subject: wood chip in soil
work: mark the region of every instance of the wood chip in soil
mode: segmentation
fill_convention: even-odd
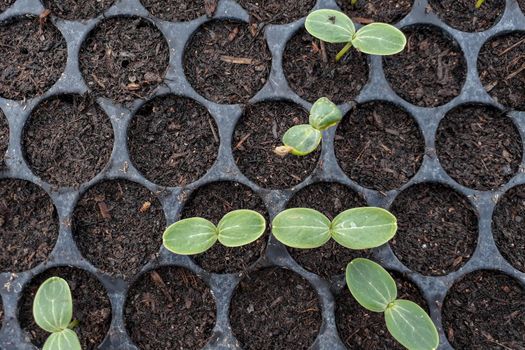
[[[64,19],[73,20],[85,20],[96,17],[112,6],[115,0],[44,0],[44,6],[52,12],[50,13]]]
[[[506,5],[505,0],[487,0],[480,8],[476,8],[476,1],[468,0],[429,0],[429,9],[436,14],[447,24],[456,29],[467,32],[479,32],[487,30],[496,24],[501,18],[505,10]]]
[[[337,4],[342,10],[346,14],[356,22],[366,24],[373,22],[396,23],[403,19],[411,11],[413,0],[358,0],[357,5],[352,5],[350,0],[337,0]]]
[[[0,111],[0,170],[5,164],[5,158],[6,154],[5,154],[7,150],[9,141],[9,129],[8,122],[5,116],[1,110]]]
[[[272,24],[284,24],[293,22],[308,15],[309,11],[313,8],[316,2],[315,0],[236,0],[250,14],[251,22],[260,22]]]
[[[215,7],[216,7],[218,0],[140,0],[146,9],[154,16],[166,21],[190,21],[207,14],[206,9],[206,3],[210,2],[215,3]]]

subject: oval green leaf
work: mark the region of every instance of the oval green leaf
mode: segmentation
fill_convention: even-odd
[[[394,338],[405,347],[410,350],[435,350],[439,345],[439,336],[436,327],[426,312],[418,305],[412,301],[404,300],[396,300],[385,310],[385,319],[387,328]]]
[[[306,30],[313,36],[323,41],[330,43],[347,43],[351,41],[353,36],[355,33],[355,27],[351,19],[343,13],[339,11],[328,9],[320,9],[309,14],[306,20],[305,25]]]
[[[221,244],[228,247],[239,247],[253,242],[262,236],[266,228],[266,219],[260,214],[251,210],[236,210],[226,214],[221,220],[218,225],[218,239]]]
[[[343,116],[341,110],[331,101],[327,97],[322,97],[314,103],[310,112],[309,122],[312,127],[318,130],[325,130],[337,124],[341,121]]]
[[[49,333],[59,332],[67,328],[72,318],[73,306],[71,292],[68,284],[64,279],[57,277],[51,277],[44,282],[39,288],[36,294],[33,304],[33,316],[38,326]]]
[[[393,26],[385,23],[371,23],[361,28],[354,36],[352,40],[353,46],[360,51],[367,54],[378,55],[383,55],[381,56],[397,54],[405,48],[407,41],[405,35],[400,30]]]
[[[203,218],[196,217],[181,220],[169,226],[165,231],[163,235],[163,244],[165,248],[174,253],[182,255],[192,255],[202,253],[212,247],[218,239],[217,230],[214,224]]]
[[[272,232],[276,239],[287,246],[293,248],[308,249],[317,248],[325,244],[330,238],[330,220],[323,214],[315,210],[307,208],[293,208],[280,212],[274,219],[272,223]]]
[[[369,310],[375,312],[383,312],[387,309],[388,305],[394,301],[397,297],[397,287],[395,282],[388,272],[378,264],[370,260],[362,258],[356,258],[347,265],[346,272],[346,279],[347,285],[352,295],[360,305]]]
[[[305,125],[297,125],[290,128],[284,135],[282,140],[284,145],[292,148],[291,152],[293,155],[300,156],[308,155],[309,154],[316,150],[320,143],[322,138],[322,133],[318,130],[314,129],[311,125],[303,124]]]
[[[70,329],[65,329],[60,332],[54,333],[50,335],[44,344],[43,350],[81,350],[81,345],[79,341],[78,337],[76,333]]]
[[[347,210],[339,214],[332,222],[332,236],[335,241],[344,247],[355,250],[372,248],[380,246],[392,239],[397,231],[397,218],[388,211],[381,208],[369,207],[355,208]]]

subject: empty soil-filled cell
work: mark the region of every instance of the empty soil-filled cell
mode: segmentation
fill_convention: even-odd
[[[518,130],[511,119],[502,111],[494,107],[478,105],[463,105],[449,112],[439,125],[436,137],[436,149],[441,165],[450,176],[464,186],[479,190],[494,190],[507,182],[518,172],[522,157],[522,141]]]
[[[441,29],[433,26],[412,26],[402,29],[407,38],[407,45],[404,51],[396,55],[384,57],[383,67],[385,75],[392,88],[400,97],[415,105],[425,107],[434,107],[445,104],[459,95],[465,81],[467,69],[463,53],[458,43]]]
[[[131,159],[136,168],[151,181],[161,186],[183,186],[195,181],[204,176],[214,163],[217,157],[219,145],[219,133],[214,120],[207,109],[192,99],[171,95],[157,97],[140,108],[131,121],[128,131],[128,146]]]
[[[374,22],[397,23],[409,13],[412,7],[414,0],[358,0],[356,4],[352,5],[350,0],[337,0],[337,4],[342,10],[346,14],[356,22],[366,24]]]
[[[165,218],[161,204],[155,195],[147,189],[136,183],[121,179],[116,179],[98,183],[83,193],[75,209],[73,216],[73,235],[79,249],[85,258],[97,267],[113,276],[128,279],[138,272],[143,266],[156,257],[162,243],[162,233],[165,227]]]
[[[398,230],[396,235],[390,242],[392,248],[397,257],[409,268],[424,275],[444,275],[457,270],[467,262],[475,250],[478,232],[477,216],[467,199],[447,186],[433,183],[425,183],[412,186],[401,192],[395,200],[390,210],[398,219]]]
[[[108,117],[92,97],[76,95],[59,95],[46,100],[36,107],[24,129],[23,140],[24,155],[32,171],[45,181],[58,186],[77,186],[92,179],[106,167],[111,155],[114,137],[111,123]]]
[[[281,101],[269,101],[246,106],[245,110],[235,129],[232,146],[234,159],[241,172],[258,185],[265,188],[288,188],[299,184],[313,172],[318,162],[320,151],[316,151],[307,156],[298,157],[291,155],[281,157],[274,153],[275,148],[282,145],[282,138],[286,131],[293,126],[301,124],[308,124],[309,115],[302,107],[291,102]]]
[[[0,72],[0,97],[16,100],[23,100],[44,94],[60,77],[66,67],[67,53],[66,41],[58,29],[54,26],[50,20],[40,20],[34,17],[17,17],[0,23]]]
[[[293,22],[303,17],[308,15],[309,11],[313,8],[316,2],[315,0],[236,0],[243,8],[247,10],[251,17],[251,21],[256,22],[262,22],[272,24],[283,24]]]
[[[486,90],[496,101],[507,107],[523,111],[525,108],[525,67],[523,64],[523,58],[525,55],[525,32],[512,32],[492,38],[484,44],[480,51],[478,62],[478,68],[480,79]]]
[[[105,97],[120,103],[130,103],[136,99],[147,99],[163,81],[169,63],[169,51],[167,42],[160,30],[148,20],[137,17],[116,17],[103,20],[92,30],[83,44],[79,54],[80,70],[90,90],[97,96]]]
[[[322,96],[326,97],[338,104],[351,101],[355,99],[367,82],[369,69],[366,55],[352,49],[338,62],[334,61],[336,56],[345,44],[334,44],[324,43],[314,38],[301,28],[286,44],[283,60],[283,68],[290,88],[302,98],[312,103]]]
[[[367,206],[366,201],[356,192],[344,185],[337,183],[332,183],[322,182],[313,184],[303,188],[295,194],[287,204],[287,208],[310,208],[318,211],[324,214],[331,220],[340,213],[348,209]],[[290,254],[296,262],[304,268],[326,279],[339,275],[344,274],[347,264],[356,257],[369,257],[370,251],[357,251],[346,248],[338,244],[333,240],[331,240],[320,248],[312,249],[301,249],[287,248]]]
[[[210,290],[201,279],[190,271],[179,267],[162,267],[145,273],[130,287],[124,310],[124,320],[128,333],[135,344],[145,350],[165,350],[180,349],[195,350],[203,348],[211,339],[216,317],[216,308],[214,298]]]
[[[60,277],[67,281],[71,291],[73,302],[73,320],[77,320],[80,323],[74,329],[78,336],[83,350],[93,350],[98,349],[100,345],[104,340],[109,330],[112,315],[111,306],[106,290],[98,279],[86,271],[77,268],[67,267],[59,267],[49,269],[33,278],[25,288],[19,304],[19,316],[20,324],[26,335],[32,343],[40,348],[44,343],[49,335],[46,331],[42,330],[34,321],[32,310],[35,296],[40,285],[45,282],[48,278],[55,277]]]
[[[334,146],[337,159],[343,171],[353,180],[363,186],[382,191],[392,190],[400,187],[411,179],[418,171],[422,162],[425,148],[424,140],[416,121],[402,108],[388,102],[375,101],[358,105],[347,114],[337,129]]]
[[[435,13],[448,25],[456,29],[466,32],[479,32],[484,31],[492,27],[500,20],[505,10],[505,0],[487,0],[480,8],[476,8],[476,0],[429,0],[430,11]]]
[[[44,6],[51,11],[51,14],[69,20],[77,20],[90,19],[98,16],[110,7],[111,7],[116,0],[44,0]]]
[[[203,0],[139,0],[149,12],[154,16],[167,21],[189,21],[205,15],[207,12],[206,6],[210,6],[209,3],[213,3],[213,1]]]
[[[307,280],[291,271],[280,268],[268,268],[246,275],[241,281],[234,292],[230,307],[230,321],[233,333],[244,350],[273,349],[308,349],[314,342],[320,330],[322,317],[317,293]]]
[[[9,127],[8,122],[5,116],[1,110],[0,111],[0,170],[5,164],[5,154],[7,150],[9,141]]]
[[[53,248],[58,235],[59,222],[55,207],[51,199],[45,191],[33,183],[24,180],[12,179],[1,179],[0,184],[0,248],[0,272],[19,272],[31,269],[47,259]]]
[[[11,5],[15,3],[16,0],[0,0],[0,12],[7,10]]]
[[[271,55],[264,37],[264,31],[257,29],[256,25],[251,25],[241,22],[220,20],[205,23],[193,34],[185,50],[183,62],[186,78],[195,90],[207,99],[218,103],[227,104],[245,103],[259,92],[267,81],[271,66]]]
[[[217,225],[224,215],[234,210],[243,209],[253,210],[264,216],[268,223],[269,219],[266,207],[262,199],[252,190],[248,187],[239,183],[226,181],[219,181],[202,186],[189,195],[186,201],[181,215],[182,219],[193,217],[202,217]],[[253,243],[238,248],[228,248],[218,242],[210,249],[204,253],[192,257],[196,263],[209,272],[220,273],[234,273],[244,271],[251,266],[263,255],[268,237],[268,231],[263,236]]]
[[[511,277],[495,271],[477,271],[467,275],[455,283],[448,292],[443,305],[442,316],[444,332],[452,346],[456,349],[522,349],[525,342],[525,314],[523,305],[525,304],[525,291],[522,285]]]

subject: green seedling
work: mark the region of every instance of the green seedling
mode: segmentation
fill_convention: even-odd
[[[78,325],[78,321],[72,321],[73,304],[71,292],[68,283],[60,277],[53,277],[46,280],[39,288],[36,294],[33,304],[33,316],[36,323],[39,327],[51,334],[44,343],[43,350],[81,350],[81,346],[77,334],[72,330]]]
[[[482,7],[481,6],[485,3],[485,0],[477,0],[475,7],[478,9]]]
[[[163,234],[163,244],[165,248],[174,253],[181,255],[193,255],[202,253],[208,250],[218,241],[223,245],[227,247],[239,247],[253,242],[262,236],[266,229],[266,219],[260,214],[251,210],[238,210],[227,213],[216,226],[211,222],[203,218],[197,217],[180,220],[168,227]]]
[[[351,5],[354,6],[358,3],[359,0],[351,0]]]
[[[332,43],[345,43],[344,48],[336,55],[336,61],[339,61],[352,47],[366,54],[386,56],[399,53],[405,48],[407,40],[404,34],[397,28],[389,24],[376,22],[364,26],[356,31],[355,25],[349,17],[343,13],[339,11],[327,9],[322,9],[310,13],[306,20],[305,25],[306,30],[313,36],[325,42]]]

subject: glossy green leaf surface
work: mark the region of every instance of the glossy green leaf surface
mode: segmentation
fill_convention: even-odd
[[[321,9],[313,12],[309,14],[306,20],[305,25],[306,30],[313,36],[323,41],[330,43],[347,43],[351,41],[355,32],[355,27],[351,19],[343,13],[339,11],[328,9]]]
[[[330,238],[330,220],[323,214],[315,210],[307,208],[293,208],[280,212],[274,219],[272,223],[272,232],[276,239],[277,239],[288,247],[306,249],[316,248],[325,244]]]
[[[292,155],[303,156],[309,154],[316,150],[320,143],[322,138],[322,133],[318,130],[307,124],[292,126],[284,135],[282,140],[284,145],[292,148]]]
[[[439,345],[439,338],[437,330],[431,319],[425,311],[418,305],[412,301],[404,300],[396,300],[385,310],[385,319],[388,330],[397,341],[410,350],[435,350]]]
[[[341,110],[331,101],[327,97],[322,97],[314,103],[310,112],[309,122],[312,127],[318,130],[325,130],[337,124],[342,120],[343,116]]]
[[[77,334],[73,331],[69,329],[64,329],[63,331],[51,334],[46,341],[43,346],[43,350],[81,350],[81,345],[78,338]]]
[[[165,231],[163,235],[163,244],[165,248],[174,253],[182,255],[192,255],[204,252],[213,246],[218,239],[217,230],[214,224],[207,220],[202,218],[195,217],[181,220],[169,226]]]
[[[72,318],[73,306],[71,292],[68,284],[64,279],[57,277],[51,277],[44,282],[39,288],[35,296],[33,304],[33,316],[38,326],[49,333],[59,332],[67,328]]]
[[[362,258],[356,258],[347,265],[346,272],[346,279],[347,285],[352,295],[360,305],[369,310],[375,312],[383,312],[387,309],[388,305],[394,301],[397,297],[397,287],[395,282],[388,272],[378,264],[370,260]]]
[[[332,225],[332,236],[336,242],[347,248],[356,250],[374,248],[382,245],[394,237],[397,230],[397,221],[394,215],[387,211],[381,208],[369,207],[355,208],[344,211],[334,218]]]
[[[221,244],[228,247],[239,247],[253,242],[260,238],[265,231],[266,227],[266,219],[260,214],[251,210],[236,210],[226,214],[221,220],[218,225],[218,239]]]
[[[353,46],[360,51],[367,54],[378,55],[392,55],[400,52],[406,47],[406,37],[400,30],[393,26],[385,23],[371,23],[359,29],[352,39]]]

